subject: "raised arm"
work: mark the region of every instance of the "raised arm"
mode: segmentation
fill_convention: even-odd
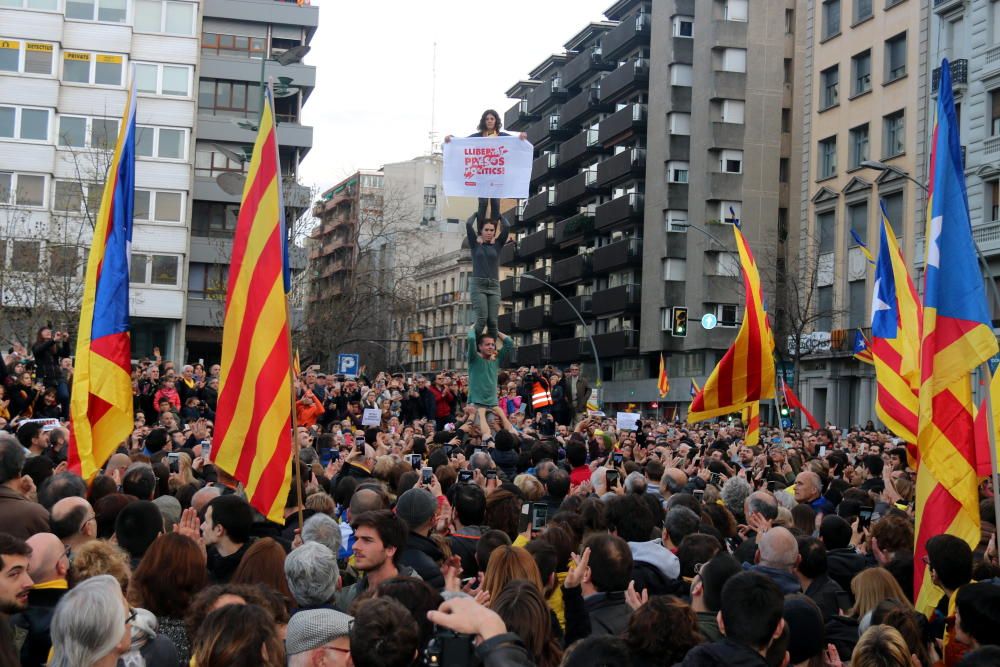
[[[469,362],[470,370],[471,372],[471,366],[473,362],[478,356],[476,345],[476,336],[474,328],[470,328],[467,335],[467,357]]]
[[[473,215],[468,218],[466,225],[467,236],[469,241],[470,249],[474,247],[478,242],[477,240],[478,234],[476,230],[473,225],[473,221],[477,219],[477,216]]]
[[[500,218],[500,228],[497,235],[496,241],[497,247],[502,247],[507,242],[509,234],[509,225],[505,217],[501,215]]]

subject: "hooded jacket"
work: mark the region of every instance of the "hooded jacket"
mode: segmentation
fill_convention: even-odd
[[[678,663],[683,667],[768,667],[768,663],[759,653],[749,646],[727,639],[719,641],[700,645],[689,651],[682,663]]]
[[[411,568],[416,571],[419,576],[436,590],[444,589],[444,579],[440,569],[440,563],[444,560],[444,556],[437,544],[429,538],[414,532],[410,532],[405,546],[399,558],[399,565]]]
[[[680,572],[680,566],[678,557],[664,546],[659,538],[645,542],[628,542],[633,558],[633,578],[637,592],[648,589],[650,596],[677,593],[677,582]]]
[[[828,570],[828,576],[839,584],[843,590],[850,591],[851,579],[867,566],[865,556],[856,552],[853,547],[829,549],[827,554]]]

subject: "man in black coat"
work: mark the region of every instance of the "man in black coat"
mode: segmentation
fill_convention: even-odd
[[[444,556],[437,544],[430,538],[437,512],[438,507],[436,498],[431,492],[423,488],[411,488],[400,496],[396,505],[396,515],[406,524],[409,529],[406,545],[399,559],[399,564],[413,568],[423,580],[439,591],[444,588],[444,579],[440,569]]]
[[[565,645],[590,635],[619,635],[627,628],[632,611],[625,601],[625,592],[631,578],[633,563],[632,554],[627,543],[620,537],[609,534],[594,534],[583,543],[584,553],[576,568],[567,576],[562,588],[565,610],[566,626]]]

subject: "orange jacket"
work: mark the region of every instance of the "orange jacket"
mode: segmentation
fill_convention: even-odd
[[[310,427],[316,424],[319,417],[324,414],[325,410],[321,402],[311,391],[306,390],[303,395],[296,403],[296,414],[298,426]],[[312,399],[312,405],[307,405],[303,400],[307,398]]]

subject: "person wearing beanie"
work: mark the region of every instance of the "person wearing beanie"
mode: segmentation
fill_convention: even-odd
[[[294,615],[288,623],[285,644],[289,667],[347,667],[350,651],[350,633],[353,617],[331,609],[315,609],[300,612]]]
[[[786,596],[784,603],[783,618],[790,631],[790,637],[788,646],[789,664],[796,667],[810,664],[811,659],[822,654],[826,647],[824,623],[822,613],[814,601],[805,595],[800,594]]]
[[[397,501],[395,513],[407,526],[409,530],[406,544],[400,557],[399,564],[412,568],[427,583],[440,591],[444,586],[444,579],[440,569],[444,556],[439,546],[430,538],[433,529],[438,508],[438,501],[431,492],[423,488],[415,487],[403,493]]]
[[[697,616],[699,629],[709,642],[722,640],[722,634],[719,628],[717,617],[721,604],[721,592],[724,585],[729,578],[741,572],[742,568],[735,558],[727,553],[721,553],[702,565],[695,575],[691,585],[691,605]]]

